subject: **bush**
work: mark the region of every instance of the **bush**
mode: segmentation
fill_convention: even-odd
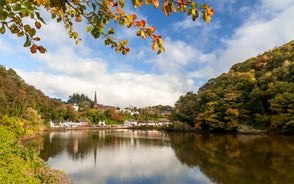
[[[34,183],[38,184],[43,183],[71,183],[67,181],[63,182],[66,178],[63,173],[52,170],[45,166],[43,161],[37,157],[33,150],[29,150],[18,144],[17,136],[18,132],[14,133],[7,128],[0,125],[0,184],[13,183],[30,183],[34,184]],[[65,179],[60,182],[60,178]]]

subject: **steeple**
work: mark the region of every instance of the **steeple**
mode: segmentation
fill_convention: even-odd
[[[94,99],[94,108],[97,108],[98,107],[97,98],[96,92],[95,90]]]

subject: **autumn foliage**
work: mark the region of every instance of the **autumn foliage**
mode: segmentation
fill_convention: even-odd
[[[274,132],[293,133],[294,129],[294,41],[293,41],[250,59],[232,66],[228,73],[224,73],[217,77],[211,79],[201,87],[199,89],[198,93],[189,92],[185,95],[181,96],[176,103],[174,111],[171,117],[171,121],[178,121],[186,123],[198,130],[233,131],[241,127],[253,127],[256,129],[260,129]]]
[[[149,26],[144,19],[138,19],[136,14],[129,14],[124,10],[125,6],[125,0],[37,0],[0,0],[0,33],[3,34],[8,30],[19,37],[26,37],[24,47],[29,47],[32,53],[40,52],[45,54],[46,50],[43,46],[38,45],[37,42],[41,40],[36,34],[37,30],[42,28],[42,24],[46,24],[40,13],[40,9],[44,9],[51,13],[51,19],[56,19],[57,22],[63,23],[68,33],[69,37],[75,39],[76,44],[80,43],[81,39],[78,32],[74,31],[74,23],[85,22],[89,25],[86,29],[94,38],[100,38],[104,39],[104,44],[113,48],[119,53],[126,54],[131,50],[127,47],[128,40],[120,40],[115,37],[115,30],[113,25],[117,24],[123,27],[129,28],[134,27],[138,29],[136,35],[141,37],[144,39],[150,38],[152,42],[152,49],[157,51],[158,54],[162,53],[164,49],[162,37],[156,33],[156,28],[153,26]],[[186,12],[188,16],[191,16],[194,22],[199,16],[199,12],[201,12],[203,20],[208,23],[209,23],[214,12],[207,4],[198,5],[195,1],[185,0],[143,0],[132,0],[131,3],[134,8],[142,7],[144,4],[148,6],[151,5],[155,8],[159,9],[161,7],[162,12],[167,16],[174,12]],[[22,22],[27,18],[32,19],[34,23],[33,25]]]

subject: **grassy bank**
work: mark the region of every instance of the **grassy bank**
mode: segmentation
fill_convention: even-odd
[[[54,170],[47,167],[43,161],[31,150],[29,150],[20,145],[18,142],[19,139],[16,134],[9,130],[5,127],[0,127],[0,183],[33,183],[39,184],[42,183],[48,183],[52,184],[57,183],[72,183],[69,179],[65,174],[60,171]]]

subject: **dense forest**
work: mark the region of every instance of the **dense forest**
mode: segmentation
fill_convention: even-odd
[[[12,69],[7,69],[3,66],[0,66],[0,101],[1,105],[0,108],[1,124],[16,130],[17,129],[20,131],[32,131],[40,129],[43,125],[48,125],[49,121],[54,120],[58,120],[62,121],[70,116],[73,108],[65,103],[58,99],[52,99],[46,96],[39,90],[38,90],[33,86],[29,85]]]
[[[18,76],[14,70],[10,69],[6,70],[6,67],[0,65],[0,143],[0,173],[1,183],[70,183],[69,179],[60,171],[53,170],[47,167],[43,161],[39,159],[33,151],[24,148],[19,143],[20,138],[31,137],[33,133],[43,128],[46,123],[53,118],[61,117],[60,109],[66,108],[67,105],[56,99],[51,99],[43,94],[42,92],[27,84]]]
[[[294,132],[294,52],[294,40],[282,46],[275,48],[258,56],[232,66],[228,73],[224,73],[218,77],[210,79],[207,83],[202,86],[197,93],[189,92],[185,95],[181,96],[175,104],[175,108],[171,116],[172,120],[186,123],[198,130],[234,131],[242,125],[253,127],[256,129],[263,129],[268,131],[281,132]]]

